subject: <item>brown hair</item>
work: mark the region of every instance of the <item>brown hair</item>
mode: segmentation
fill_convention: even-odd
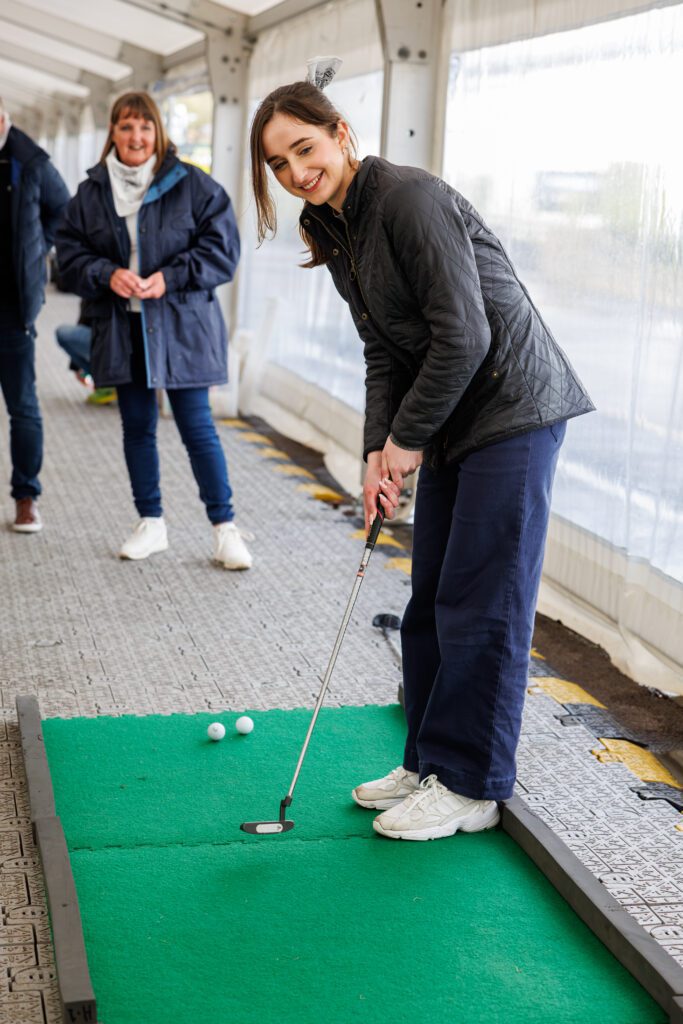
[[[113,145],[113,128],[122,118],[129,117],[141,118],[154,124],[156,134],[155,149],[156,158],[155,171],[159,169],[169,150],[175,148],[168,138],[158,106],[154,100],[146,91],[131,91],[123,94],[115,100],[110,113],[110,125],[106,141],[99,161],[103,164]]]
[[[276,114],[282,113],[302,123],[325,128],[332,137],[337,134],[339,122],[345,119],[320,89],[309,82],[300,81],[274,89],[260,104],[253,118],[250,134],[251,174],[257,213],[257,229],[259,245],[268,235],[272,236],[276,233],[277,223],[275,203],[269,187],[262,138],[264,128]],[[310,260],[301,265],[308,268],[327,263],[327,257],[311,236],[300,227],[300,234],[311,255]],[[353,132],[350,128],[350,160],[357,161],[357,142]]]

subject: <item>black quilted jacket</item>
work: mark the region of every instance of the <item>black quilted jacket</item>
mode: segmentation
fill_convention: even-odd
[[[304,204],[301,225],[323,248],[337,289],[348,304],[364,346],[366,366],[366,407],[364,455],[383,448],[389,434],[402,449],[425,449],[425,461],[434,466],[457,459],[488,444],[594,410],[594,406],[516,274],[502,246],[472,206],[457,191],[423,170],[395,165],[376,157],[365,158],[349,189],[340,216],[327,205]]]

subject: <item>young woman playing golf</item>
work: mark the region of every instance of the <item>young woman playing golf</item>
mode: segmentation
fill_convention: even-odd
[[[381,779],[359,785],[352,793],[358,805],[381,810],[373,828],[384,837],[424,840],[491,828],[499,821],[498,802],[511,796],[554,472],[568,419],[594,409],[589,397],[550,333],[500,243],[476,211],[460,194],[430,173],[370,156],[358,162],[352,130],[319,87],[307,81],[275,89],[258,107],[251,129],[252,175],[261,240],[277,227],[267,168],[286,191],[304,200],[299,229],[311,255],[305,267],[326,265],[348,306],[364,345],[366,384],[364,504],[367,525],[371,522],[378,497],[391,518],[406,477],[421,466],[416,495],[411,595],[401,628],[407,737],[402,764]]]

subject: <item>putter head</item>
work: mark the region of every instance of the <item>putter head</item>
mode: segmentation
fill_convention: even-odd
[[[251,834],[264,835],[276,835],[291,830],[294,826],[294,821],[285,819],[285,815],[286,809],[292,804],[292,796],[288,794],[280,803],[280,813],[279,820],[275,821],[245,822],[240,825],[240,829]]]
[[[240,829],[250,834],[263,835],[274,835],[289,831],[295,826],[293,820],[279,820],[277,821],[267,821],[245,822],[240,825]]]

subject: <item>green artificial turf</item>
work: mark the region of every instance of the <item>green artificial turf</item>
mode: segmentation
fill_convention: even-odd
[[[109,1024],[189,1024],[198,1020],[219,1024],[392,1022],[410,1024],[578,1024],[598,1016],[615,1024],[661,1024],[667,1017],[587,929],[511,839],[499,831],[425,843],[392,842],[374,835],[371,812],[355,807],[347,794],[352,785],[399,763],[403,732],[401,717],[396,708],[323,709],[290,811],[297,827],[283,836],[253,837],[239,831],[239,821],[277,817],[279,800],[286,792],[310,716],[309,711],[252,713],[256,727],[250,736],[236,737],[231,726],[238,715],[54,720],[43,723],[59,814],[65,827],[80,902],[91,972],[101,1020]],[[220,717],[230,731],[220,744],[204,741],[208,722]]]

